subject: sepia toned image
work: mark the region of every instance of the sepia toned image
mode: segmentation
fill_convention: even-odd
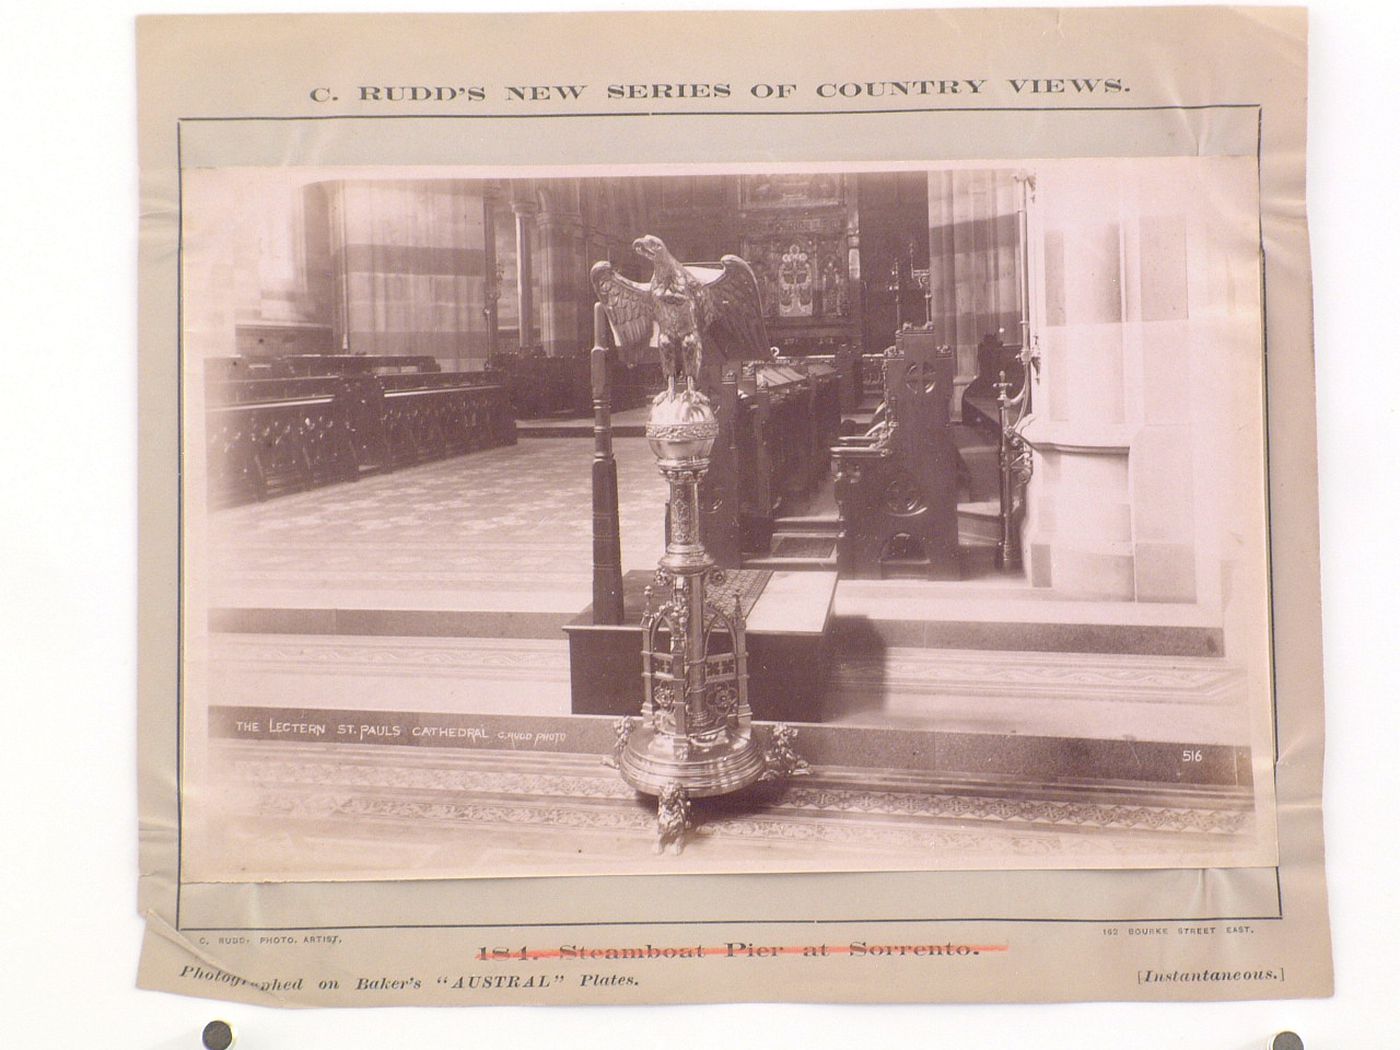
[[[187,168],[180,177],[184,592],[182,879],[197,883],[668,873],[1267,866],[1275,863],[1258,168],[1254,157],[1148,157],[558,172],[438,168]]]
[[[1304,202],[1306,19],[1296,9],[1122,10],[149,18],[138,27],[141,127],[141,987],[273,1005],[1181,1000],[1315,996],[1331,989],[1320,797],[1323,748],[1311,295]],[[967,86],[942,96],[899,95],[896,85]],[[686,40],[684,71],[657,42]]]

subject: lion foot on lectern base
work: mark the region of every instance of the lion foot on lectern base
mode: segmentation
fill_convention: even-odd
[[[793,745],[798,731],[786,724],[778,723],[773,726],[769,744],[764,753],[765,771],[760,778],[761,781],[783,780],[797,776],[806,776],[811,774],[810,764],[797,753]]]
[[[602,759],[603,765],[613,769],[620,769],[621,756],[631,732],[636,727],[636,719],[624,717],[619,719],[614,723],[615,737],[614,747],[612,753]]]
[[[669,784],[662,788],[658,797],[657,820],[657,839],[653,851],[659,854],[669,845],[673,855],[678,855],[683,849],[686,832],[692,827],[691,802],[687,791],[679,785]]]

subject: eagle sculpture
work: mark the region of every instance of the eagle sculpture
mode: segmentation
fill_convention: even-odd
[[[689,398],[704,398],[695,389],[707,347],[719,350],[723,360],[753,360],[770,358],[757,279],[748,263],[734,255],[724,255],[718,265],[683,265],[674,258],[660,238],[648,234],[633,241],[633,250],[654,264],[650,285],[639,284],[616,273],[609,262],[596,262],[591,271],[592,284],[607,315],[618,347],[627,350],[652,344],[654,334],[668,388],[656,400],[676,396],[677,380],[683,376]],[[707,341],[707,336],[718,330],[725,337]]]

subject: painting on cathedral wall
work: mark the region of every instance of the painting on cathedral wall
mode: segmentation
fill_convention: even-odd
[[[740,181],[740,203],[743,208],[768,208],[834,206],[844,203],[844,178],[841,174],[823,172],[812,174],[762,174],[743,176]]]
[[[791,242],[777,260],[778,280],[777,284],[778,304],[778,314],[782,317],[810,317],[813,312],[814,287],[812,254],[799,242]]]
[[[750,261],[759,285],[765,316],[776,319],[801,319],[812,318],[835,319],[850,316],[849,276],[846,269],[842,238],[830,237],[788,236],[778,235],[760,240],[745,240],[743,248],[745,258]]]

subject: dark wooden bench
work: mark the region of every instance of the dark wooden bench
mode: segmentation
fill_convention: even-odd
[[[957,452],[950,428],[949,407],[954,370],[951,348],[938,343],[933,328],[928,326],[902,329],[881,361],[883,404],[869,433],[844,439],[832,449],[837,468],[835,490],[841,521],[838,548],[839,571],[843,577],[870,578],[905,575],[955,579],[960,573],[957,512]]]
[[[264,378],[228,379],[237,372],[222,363],[211,370],[206,386],[206,439],[209,497],[213,506],[243,503],[453,455],[515,443],[515,426],[506,389],[483,373],[446,373],[423,366],[422,358],[392,359],[325,355],[317,359],[319,367],[347,367],[351,374],[268,376],[265,369],[245,369]],[[402,360],[403,369],[378,372],[361,364]]]

